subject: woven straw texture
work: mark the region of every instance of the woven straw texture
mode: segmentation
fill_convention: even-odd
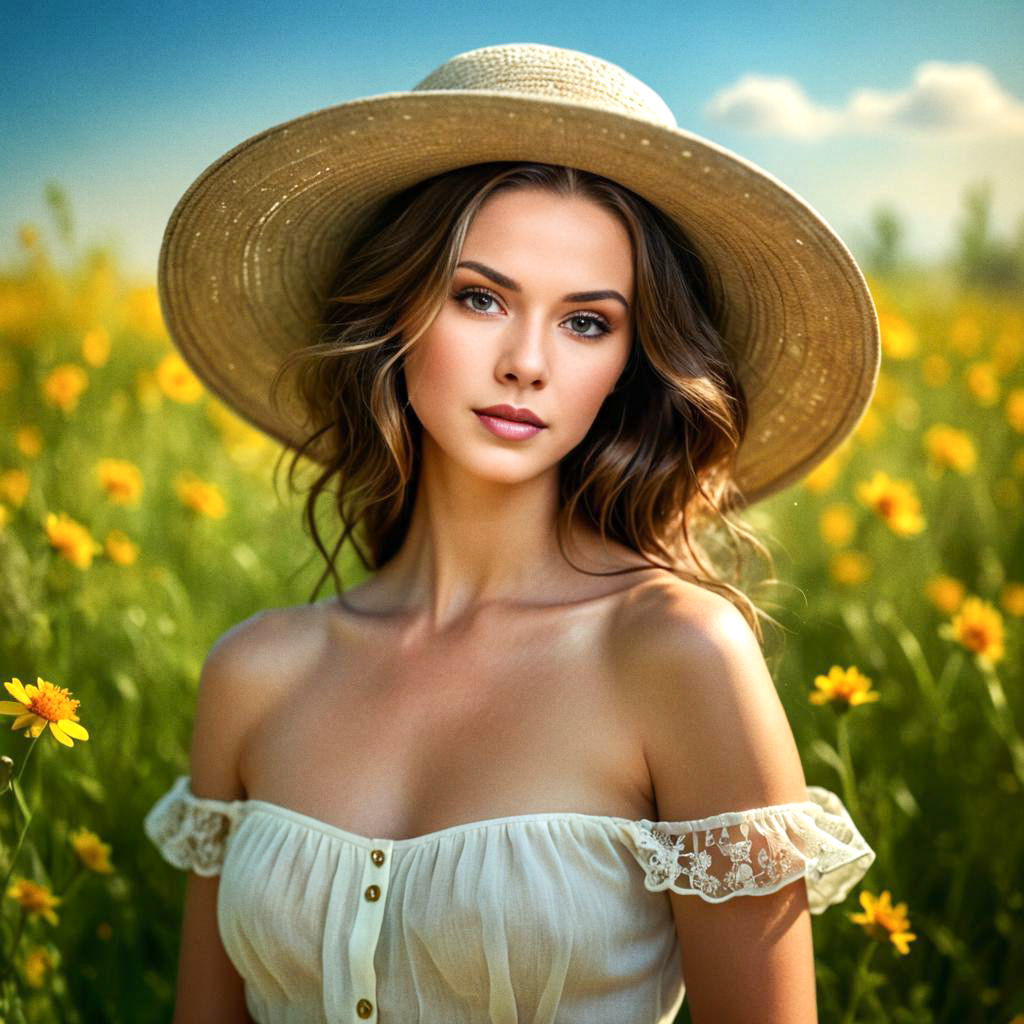
[[[863,276],[842,240],[814,209],[769,173],[710,141],[677,127],[671,110],[653,90],[616,65],[583,53],[537,44],[508,44],[459,53],[409,91],[381,94],[322,109],[268,129],[236,146],[200,174],[176,205],[166,228],[159,260],[158,289],[168,331],[188,363],[212,391],[255,426],[294,448],[306,437],[310,424],[296,397],[282,387],[283,416],[275,415],[268,386],[285,353],[315,342],[340,254],[356,222],[390,195],[425,178],[466,164],[507,159],[570,165],[610,177],[657,205],[685,229],[706,265],[724,317],[721,326],[750,401],[750,429],[738,457],[737,480],[748,505],[799,480],[837,447],[859,423],[876,385],[880,359],[877,316]]]

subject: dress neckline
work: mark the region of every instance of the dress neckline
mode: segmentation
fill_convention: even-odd
[[[569,811],[529,812],[464,822],[405,838],[372,837],[357,833],[280,804],[257,798],[236,801],[241,806],[292,822],[309,830],[319,831],[339,840],[367,849],[378,848],[398,849],[431,843],[471,830],[549,821],[577,822],[607,828],[618,828],[632,823],[633,819],[618,816]]]

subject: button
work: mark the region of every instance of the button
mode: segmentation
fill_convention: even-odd
[[[357,1001],[356,1008],[357,1015],[361,1018],[369,1018],[373,1013],[373,1004],[368,1000],[364,998]]]
[[[372,861],[375,865],[380,866],[384,863],[385,857],[385,852],[379,849],[373,849],[370,855]]]
[[[375,901],[379,899],[381,890],[376,884],[370,884],[365,891],[364,895],[367,900],[371,901]]]

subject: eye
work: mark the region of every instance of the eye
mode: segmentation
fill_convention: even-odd
[[[570,328],[573,334],[581,338],[599,338],[611,331],[611,326],[600,313],[585,312],[578,312],[568,317],[564,323],[582,325],[584,329],[580,331]],[[466,299],[481,299],[484,307],[489,303],[498,301],[498,296],[484,288],[464,288],[461,292],[457,292],[454,299],[472,312],[487,314],[486,308],[481,308],[480,304],[466,305]],[[589,327],[597,328],[594,334],[585,333]]]

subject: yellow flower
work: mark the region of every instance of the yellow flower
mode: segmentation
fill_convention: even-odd
[[[939,574],[928,581],[925,588],[926,596],[938,610],[948,615],[953,614],[960,606],[964,598],[966,591],[965,585],[958,580],[947,575]]]
[[[59,514],[48,513],[44,525],[51,546],[76,567],[83,570],[91,566],[94,555],[102,552],[102,546],[94,540],[86,527],[72,519],[64,513]]]
[[[855,492],[860,501],[876,512],[893,532],[900,536],[909,536],[923,532],[926,524],[920,513],[920,504],[910,481],[892,479],[884,472],[879,470],[867,481],[856,484]]]
[[[175,401],[191,404],[198,402],[203,394],[203,385],[178,353],[174,351],[168,353],[156,367],[156,379],[163,393]]]
[[[1000,603],[1003,609],[1007,614],[1017,617],[1024,617],[1024,583],[1010,581],[1005,584],[1000,594]]]
[[[836,711],[845,711],[852,707],[879,700],[880,693],[871,689],[871,680],[861,674],[854,665],[845,670],[840,665],[832,665],[828,674],[815,676],[814,684],[817,689],[809,694],[810,702],[817,705],[833,704]]]
[[[88,378],[84,370],[75,363],[63,363],[54,368],[43,381],[43,395],[47,402],[59,408],[65,413],[73,411],[77,407],[80,395],[88,387]]]
[[[916,333],[908,322],[893,313],[879,313],[879,322],[883,354],[887,358],[898,360],[906,360],[916,355],[918,346]]]
[[[105,543],[105,550],[108,557],[116,564],[123,566],[133,565],[138,559],[139,547],[123,532],[113,528],[108,534]]]
[[[963,475],[972,472],[976,465],[977,453],[975,444],[967,432],[945,424],[936,424],[928,429],[923,436],[925,448],[933,464],[940,468],[951,468]]]
[[[22,506],[30,488],[30,478],[24,470],[15,468],[0,472],[0,497],[16,507]]]
[[[111,341],[109,333],[104,326],[95,326],[86,331],[83,337],[81,349],[83,359],[93,367],[101,367],[108,362],[111,350]]]
[[[56,960],[50,951],[45,947],[37,946],[26,952],[19,965],[26,982],[32,987],[41,988],[44,984],[46,973],[56,967]]]
[[[35,426],[25,425],[17,429],[15,436],[16,446],[21,454],[29,458],[37,457],[40,453],[42,448],[42,439],[40,431]]]
[[[854,511],[847,503],[835,502],[826,506],[821,514],[819,526],[821,535],[826,543],[835,547],[841,547],[849,543],[855,533],[856,525],[856,517]]]
[[[26,737],[37,738],[47,726],[58,741],[65,746],[74,747],[73,739],[84,741],[89,739],[88,731],[78,722],[77,709],[81,701],[70,697],[69,691],[37,676],[37,685],[29,684],[24,687],[16,676],[3,684],[16,701],[0,701],[0,714],[19,716],[12,725],[13,731],[28,726]]]
[[[143,483],[141,473],[137,466],[129,461],[111,458],[103,458],[97,464],[97,474],[102,487],[113,502],[123,505],[138,505]]]
[[[181,476],[176,481],[177,491],[180,499],[184,504],[205,517],[219,519],[226,515],[226,503],[220,492],[214,484],[207,483],[198,479]]]
[[[10,520],[10,513],[5,505],[0,504],[0,529],[6,527]]]
[[[70,836],[70,841],[77,855],[85,866],[96,873],[112,873],[114,869],[109,862],[110,845],[100,841],[98,835],[83,827]]]
[[[1024,388],[1014,388],[1008,394],[1005,405],[1006,419],[1013,430],[1019,433],[1024,433]]]
[[[994,406],[998,401],[1000,393],[1000,386],[993,362],[981,361],[970,364],[964,371],[965,382],[969,391],[979,404],[986,407]]]
[[[909,942],[915,940],[917,936],[908,930],[910,923],[906,915],[907,905],[904,901],[895,906],[891,905],[891,896],[889,890],[884,890],[877,899],[868,891],[862,890],[858,896],[864,913],[848,913],[849,918],[853,923],[861,925],[869,936],[881,942],[891,942],[901,954],[907,954],[909,950]]]
[[[30,914],[43,917],[53,925],[57,925],[58,920],[53,908],[60,904],[60,898],[54,895],[48,887],[34,882],[25,878],[15,879],[9,887],[7,893],[8,897],[15,900],[24,910]]]
[[[990,666],[1001,660],[1005,655],[1003,618],[993,605],[976,596],[967,596],[954,616],[951,623],[939,630],[944,639],[952,639],[976,654],[977,658]]]
[[[830,563],[830,573],[834,581],[842,585],[852,586],[860,584],[871,576],[871,562],[867,555],[857,551],[850,550],[838,553],[833,557]]]
[[[132,289],[125,298],[123,305],[123,311],[128,327],[152,341],[159,341],[167,336],[156,288],[150,285]]]

